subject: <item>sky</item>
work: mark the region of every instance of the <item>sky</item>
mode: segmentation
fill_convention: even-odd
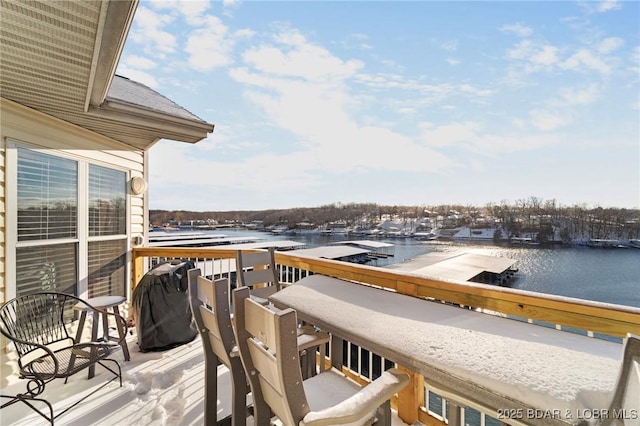
[[[253,210],[318,206],[335,203],[375,203],[389,205],[487,205],[536,198],[571,206],[640,208],[640,2],[632,1],[189,1],[140,1],[116,73],[153,88],[215,127],[215,131],[197,145],[161,140],[149,150],[149,193],[151,209],[210,211]]]

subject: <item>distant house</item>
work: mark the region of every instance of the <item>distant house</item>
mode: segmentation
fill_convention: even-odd
[[[128,295],[131,246],[145,242],[148,225],[148,204],[146,186],[148,175],[148,149],[161,138],[195,144],[213,131],[213,126],[146,86],[116,75],[115,71],[137,6],[137,0],[83,1],[41,1],[3,0],[1,7],[0,72],[0,177],[0,298],[4,300],[26,293],[51,289],[92,297],[103,295]]]

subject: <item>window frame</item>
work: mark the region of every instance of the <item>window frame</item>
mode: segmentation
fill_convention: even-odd
[[[17,248],[72,243],[77,244],[77,257],[76,271],[78,279],[76,290],[78,297],[86,298],[88,294],[89,243],[112,240],[125,240],[125,297],[128,297],[131,265],[131,194],[128,187],[132,173],[130,169],[109,163],[90,158],[84,157],[62,149],[54,149],[8,138],[5,147],[5,157],[6,165],[5,176],[6,206],[5,215],[6,221],[5,248],[6,296],[8,300],[17,296],[16,278],[17,268]],[[18,241],[18,190],[17,186],[18,174],[18,148],[27,149],[49,155],[71,160],[77,163],[78,182],[77,195],[77,238],[67,238],[43,240]],[[89,164],[103,167],[125,173],[125,185],[124,189],[125,201],[125,234],[89,237]]]

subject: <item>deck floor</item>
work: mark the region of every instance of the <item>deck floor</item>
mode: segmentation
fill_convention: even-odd
[[[204,392],[203,388],[204,366],[200,337],[190,343],[167,351],[142,353],[138,351],[135,336],[127,336],[132,361],[120,362],[123,373],[123,386],[119,388],[117,380],[112,382],[66,413],[56,419],[56,425],[85,426],[89,425],[148,426],[170,425],[174,426],[203,425]],[[54,414],[76,401],[82,393],[94,390],[112,377],[111,373],[97,365],[95,378],[88,380],[86,373],[80,373],[71,378],[66,385],[63,380],[57,380],[47,385],[44,397],[54,405]],[[4,426],[32,426],[48,424],[44,419],[24,404],[15,404],[0,411],[0,423]],[[9,385],[0,390],[3,395],[12,395],[24,391],[24,381],[10,377]],[[219,386],[229,389],[230,385],[228,370],[222,365],[218,370]],[[230,413],[230,406],[224,397],[218,403],[219,413]],[[401,426],[406,425],[394,414],[391,426]],[[120,361],[124,358],[120,352],[114,356]],[[249,417],[248,426],[254,425]],[[219,395],[227,394],[222,390]]]

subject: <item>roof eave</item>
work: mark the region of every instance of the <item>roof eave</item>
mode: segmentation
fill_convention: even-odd
[[[95,42],[94,54],[91,67],[89,84],[85,101],[85,112],[89,111],[90,107],[100,105],[105,99],[114,76],[138,4],[138,0],[120,0],[114,1],[102,2],[102,6],[98,33]],[[105,32],[105,28],[110,29]]]
[[[104,102],[98,107],[90,107],[87,114],[105,118],[136,127],[145,127],[155,131],[164,138],[189,143],[195,143],[206,138],[209,133],[213,132],[215,125],[199,120],[194,120],[175,116],[110,99]]]

